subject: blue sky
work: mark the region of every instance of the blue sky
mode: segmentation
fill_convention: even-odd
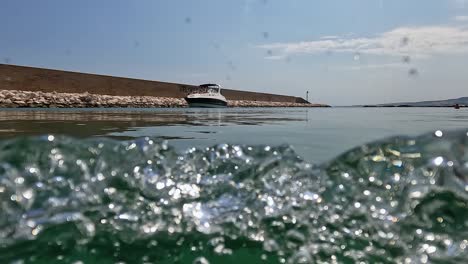
[[[321,1],[305,0],[191,0],[146,0],[134,1],[112,0],[86,0],[76,1],[44,0],[40,1],[4,0],[0,10],[0,61],[16,64],[193,84],[216,82],[228,88],[304,96],[309,89],[311,101],[342,105],[451,98],[468,95],[468,3],[464,0],[325,0]]]

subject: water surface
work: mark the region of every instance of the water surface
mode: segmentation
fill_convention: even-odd
[[[0,111],[0,263],[348,263],[468,263],[468,110],[408,108],[376,109],[354,108],[310,109],[274,108],[270,109],[166,109],[4,110]]]
[[[243,146],[222,144],[204,149],[192,148],[179,153],[166,143],[149,138],[118,142],[107,138],[78,139],[56,136],[25,137],[0,141],[0,263],[246,263],[468,263],[468,134],[466,130],[457,132],[436,132],[417,137],[396,137],[357,147],[328,162],[315,166],[304,160],[289,146]]]
[[[396,135],[416,135],[439,129],[448,130],[468,127],[468,109],[434,108],[268,108],[250,108],[230,109],[90,109],[79,110],[73,109],[20,110],[14,109],[0,111],[0,138],[9,138],[17,136],[51,134],[61,134],[74,137],[83,138],[98,136],[110,137],[123,140],[147,136],[154,138],[168,139],[170,144],[180,150],[192,147],[206,147],[221,143],[256,145],[273,145],[288,144],[307,160],[313,162],[321,162],[326,161],[355,146],[375,140]]]

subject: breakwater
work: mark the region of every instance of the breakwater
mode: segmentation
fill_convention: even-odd
[[[21,66],[0,64],[0,90],[13,90],[50,93],[54,92],[61,93],[74,93],[81,94],[88,93],[98,95],[121,96],[131,96],[132,98],[149,96],[152,97],[181,99],[198,88],[197,86],[181,84],[109,76],[65,71]],[[302,98],[298,97],[246,91],[227,89],[222,89],[222,93],[229,101],[244,101],[277,102],[292,104],[299,103],[309,103]]]
[[[46,92],[38,92],[11,90],[0,90],[0,107],[7,108],[28,108],[32,107],[39,108],[91,108],[95,107],[100,108],[126,107],[131,108],[162,108],[187,107],[185,100],[180,98],[157,97],[151,96],[119,96],[101,95],[86,93],[68,93]],[[242,101],[231,100],[227,103],[231,107],[319,107],[323,105],[298,103],[280,102],[248,101]]]

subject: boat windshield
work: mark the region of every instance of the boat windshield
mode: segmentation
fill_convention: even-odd
[[[219,93],[219,88],[216,88],[212,87],[208,89],[208,93]]]

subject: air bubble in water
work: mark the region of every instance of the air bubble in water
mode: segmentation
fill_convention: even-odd
[[[209,261],[204,257],[199,257],[197,258],[191,263],[196,264],[209,264]]]

